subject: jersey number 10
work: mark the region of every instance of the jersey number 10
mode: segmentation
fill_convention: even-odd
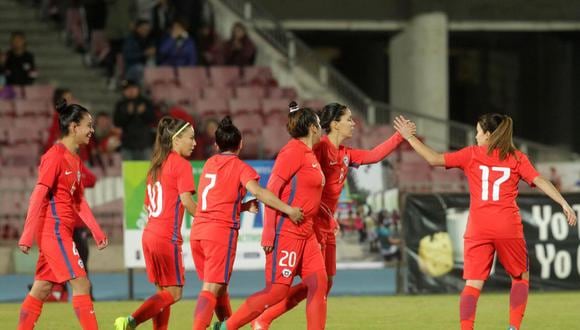
[[[491,167],[491,171],[502,172],[503,175],[493,182],[492,193],[492,201],[499,201],[500,185],[509,179],[510,175],[510,168],[504,167]],[[478,166],[482,172],[482,182],[481,186],[482,188],[481,201],[489,201],[489,181],[490,167],[483,165]]]

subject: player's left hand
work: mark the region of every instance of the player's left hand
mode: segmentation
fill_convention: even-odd
[[[335,222],[334,235],[337,236],[340,234],[340,229],[341,231],[340,224],[337,220],[334,220]]]
[[[109,243],[108,240],[109,239],[105,237],[103,240],[97,243],[97,249],[100,250],[101,250],[107,247]]]
[[[568,224],[571,226],[575,226],[577,222],[576,212],[566,203],[567,204],[563,205],[563,211],[567,218]]]
[[[266,254],[268,254],[272,252],[273,250],[273,246],[263,246],[263,249]]]
[[[22,253],[27,254],[29,254],[30,248],[29,246],[21,245],[19,245],[19,247]]]
[[[245,204],[245,208],[248,212],[256,214],[259,210],[259,204],[257,200],[258,199],[254,199],[247,201]]]

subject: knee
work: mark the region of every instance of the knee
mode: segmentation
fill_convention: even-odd
[[[166,291],[170,293],[173,298],[174,302],[181,300],[182,296],[182,291],[181,287],[177,287],[173,288],[167,288]]]
[[[69,280],[73,290],[73,294],[89,294],[90,292],[91,287],[91,283],[87,277],[80,277],[73,280]]]
[[[30,291],[30,295],[31,295],[43,301],[45,301],[49,296],[51,292],[53,284],[49,282],[43,281],[35,281]]]
[[[324,271],[320,271],[309,275],[304,278],[304,282],[308,288],[308,296],[321,292],[326,295],[328,284],[328,277]]]

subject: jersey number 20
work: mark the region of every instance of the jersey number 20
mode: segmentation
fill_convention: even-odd
[[[491,167],[492,171],[500,172],[504,173],[497,180],[493,182],[492,193],[492,201],[499,201],[500,185],[509,179],[510,175],[510,168],[504,167]],[[482,201],[489,201],[489,181],[490,167],[483,165],[478,166],[482,172],[482,192],[481,197]]]

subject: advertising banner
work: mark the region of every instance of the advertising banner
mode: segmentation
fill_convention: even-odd
[[[463,237],[469,214],[469,194],[411,194],[406,197],[402,222],[404,230],[408,268],[407,291],[413,293],[448,292],[458,292],[462,290],[464,283],[462,276],[463,270]],[[534,194],[521,194],[517,201],[520,211],[528,250],[531,288],[544,290],[555,289],[580,289],[580,231],[578,227],[569,227],[560,206],[544,195]],[[496,256],[489,279],[485,284],[485,288],[502,288],[509,287],[511,281]],[[580,194],[565,194],[564,196],[576,212],[580,213]]]

